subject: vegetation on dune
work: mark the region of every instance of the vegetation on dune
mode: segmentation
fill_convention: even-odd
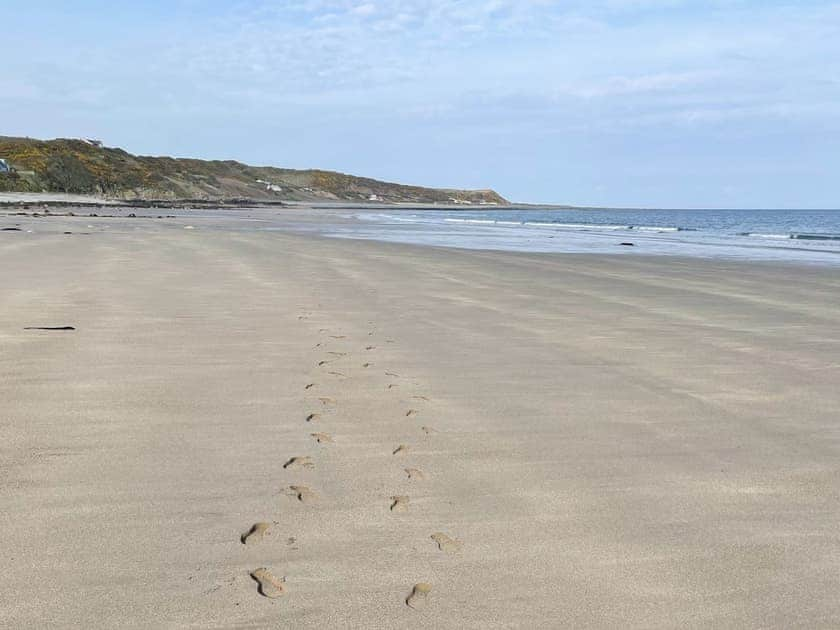
[[[495,192],[434,189],[390,183],[328,171],[254,167],[233,161],[210,161],[165,157],[134,156],[121,149],[101,147],[83,140],[63,139],[44,141],[27,138],[0,137],[0,154],[16,171],[11,173],[0,173],[0,191],[36,192],[41,191],[99,195],[105,197],[132,200],[220,199],[287,200],[317,201],[324,200],[435,203],[504,204],[505,200]]]

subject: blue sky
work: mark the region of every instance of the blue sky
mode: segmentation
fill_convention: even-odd
[[[437,186],[494,188],[513,200],[594,205],[681,207],[840,207],[840,2],[755,0],[332,0],[148,0],[141,2],[3,0],[0,79],[0,134],[42,137],[92,136],[136,153],[227,159],[289,167],[321,167],[402,182]]]

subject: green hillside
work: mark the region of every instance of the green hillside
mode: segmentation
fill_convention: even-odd
[[[390,183],[323,170],[300,170],[250,166],[234,161],[210,161],[180,158],[136,156],[118,148],[101,147],[84,140],[60,139],[47,141],[0,136],[0,157],[12,167],[12,173],[0,172],[0,192],[58,192],[101,196],[112,199],[135,200],[202,200],[247,199],[258,201],[370,201],[450,204],[503,204],[507,202],[491,189],[478,191],[435,189]]]

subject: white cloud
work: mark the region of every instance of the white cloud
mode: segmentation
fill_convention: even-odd
[[[355,6],[351,11],[352,14],[363,16],[368,16],[373,15],[376,11],[376,6],[372,3],[365,3]]]

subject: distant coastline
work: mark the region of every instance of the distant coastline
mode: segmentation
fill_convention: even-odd
[[[281,204],[285,202],[335,202],[449,205],[471,207],[496,207],[509,205],[509,201],[493,190],[469,190],[415,186],[388,182],[318,169],[299,170],[266,166],[253,166],[230,160],[208,160],[133,155],[120,148],[107,147],[97,139],[66,139],[44,140],[0,136],[0,193],[27,193],[45,195],[79,195],[91,198],[83,202],[97,203],[101,200],[178,206],[200,204],[244,205],[249,204]],[[40,200],[47,203],[64,203],[64,198]]]

